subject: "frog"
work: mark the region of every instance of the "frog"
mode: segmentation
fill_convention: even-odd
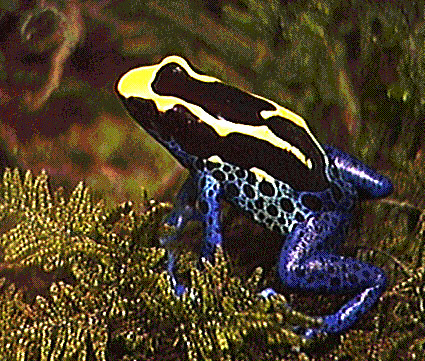
[[[121,75],[115,85],[115,90],[127,111],[145,131],[174,156],[181,165],[189,170],[190,175],[177,194],[173,209],[163,223],[175,231],[161,238],[161,245],[165,247],[178,239],[189,221],[199,221],[203,223],[204,233],[200,260],[214,262],[214,251],[223,244],[220,200],[234,205],[265,228],[279,233],[284,241],[277,262],[277,272],[281,282],[289,290],[336,294],[356,294],[332,314],[319,316],[320,326],[294,330],[308,339],[321,335],[340,334],[348,330],[377,302],[387,285],[387,277],[381,268],[365,262],[338,254],[338,250],[345,239],[354,208],[359,200],[384,198],[393,192],[392,180],[369,167],[353,156],[335,147],[319,143],[302,117],[273,101],[223,82],[198,70],[183,57],[171,54],[157,64],[134,67]],[[177,254],[169,249],[167,267],[173,289],[178,297],[187,291],[185,286],[178,282],[174,274]],[[259,294],[263,297],[273,297],[277,292],[269,287]]]

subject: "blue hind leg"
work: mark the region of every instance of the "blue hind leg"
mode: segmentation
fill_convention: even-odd
[[[350,328],[364,313],[368,311],[379,298],[386,286],[386,278],[384,272],[379,268],[364,262],[330,253],[328,249],[328,239],[336,231],[335,224],[329,221],[334,216],[337,220],[339,215],[331,214],[329,218],[325,216],[313,217],[297,226],[295,230],[289,234],[282,249],[279,264],[279,275],[284,284],[294,289],[307,291],[337,293],[359,292],[356,296],[345,304],[334,314],[322,316],[323,324],[320,328],[305,330],[304,336],[313,337],[319,333],[338,334]]]

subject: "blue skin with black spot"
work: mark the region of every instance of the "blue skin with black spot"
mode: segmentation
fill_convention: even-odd
[[[331,185],[327,190],[316,192],[297,191],[277,179],[260,181],[249,171],[225,162],[216,163],[188,154],[173,140],[167,142],[152,134],[162,144],[191,172],[191,176],[183,186],[177,197],[174,209],[164,223],[175,227],[175,233],[161,240],[164,246],[177,239],[187,222],[191,220],[201,220],[205,227],[205,236],[202,249],[202,257],[211,260],[216,247],[222,243],[219,200],[225,199],[248,213],[254,220],[267,228],[279,231],[285,239],[278,262],[278,273],[283,284],[292,289],[322,293],[340,293],[359,292],[356,296],[345,304],[334,314],[322,316],[323,322],[321,327],[298,331],[307,338],[315,337],[318,333],[331,334],[338,334],[350,328],[379,298],[386,286],[386,276],[380,268],[358,260],[341,256],[335,253],[344,239],[354,205],[358,199],[367,199],[384,197],[393,191],[393,186],[389,180],[353,157],[339,150],[329,146],[323,146],[328,159],[326,173]],[[173,275],[175,256],[170,250],[168,267],[176,293],[180,295],[186,291],[185,287],[177,282]],[[266,289],[261,295],[269,296],[275,293],[272,289]]]

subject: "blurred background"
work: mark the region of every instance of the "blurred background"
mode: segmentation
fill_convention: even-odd
[[[44,168],[49,172],[52,188],[62,185],[69,192],[81,179],[90,187],[97,198],[104,198],[109,206],[130,199],[137,202],[141,196],[140,187],[145,187],[149,195],[159,200],[169,200],[187,175],[171,156],[145,134],[125,112],[114,92],[114,85],[120,74],[135,66],[157,63],[166,55],[177,54],[185,57],[199,70],[245,90],[270,98],[303,116],[320,142],[336,145],[384,172],[400,168],[406,160],[421,161],[423,156],[424,66],[424,37],[423,2],[293,1],[212,0],[208,1],[99,1],[25,1],[1,0],[0,5],[0,169],[16,166],[38,172]]]

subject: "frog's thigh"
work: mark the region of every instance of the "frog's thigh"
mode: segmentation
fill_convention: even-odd
[[[338,333],[352,326],[362,314],[366,312],[378,299],[385,288],[387,278],[381,269],[367,263],[337,255],[321,250],[321,245],[325,244],[323,237],[329,236],[332,232],[322,220],[313,218],[308,221],[298,225],[295,230],[288,235],[279,260],[279,275],[284,284],[294,289],[310,291],[336,293],[346,293],[356,291],[361,292],[340,308],[335,314],[324,317],[323,332]]]
[[[204,243],[200,254],[207,259],[212,260],[216,246],[221,245],[222,243],[221,225],[220,218],[220,203],[219,203],[222,192],[222,188],[219,182],[209,173],[199,173],[196,180],[198,186],[197,209],[204,224]]]

